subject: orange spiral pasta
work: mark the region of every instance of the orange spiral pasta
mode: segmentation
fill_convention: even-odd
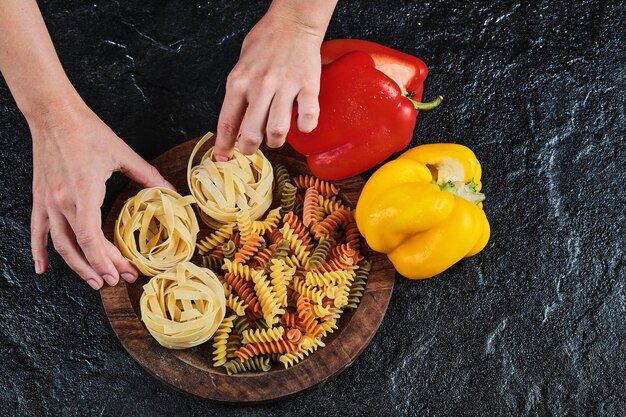
[[[315,271],[322,272],[329,272],[348,269],[350,267],[354,265],[354,259],[347,257],[337,258],[328,260]]]
[[[276,228],[276,229],[271,230],[268,235],[271,243],[278,244],[284,240],[282,233],[280,230],[280,228]]]
[[[288,212],[283,218],[283,222],[289,225],[293,231],[297,234],[303,245],[307,247],[308,251],[312,249],[311,241],[312,241],[310,234],[301,220],[292,212]]]
[[[321,194],[326,197],[331,197],[338,194],[339,191],[335,185],[319,179],[310,175],[301,175],[293,178],[293,179],[298,188],[307,189],[313,186]]]
[[[350,222],[354,220],[352,213],[347,209],[342,208],[335,211],[329,215],[322,221],[316,224],[313,230],[315,234],[316,238],[328,237],[341,225],[346,225]]]
[[[304,197],[303,208],[303,212],[302,217],[304,226],[308,227],[312,225],[316,222],[317,218],[318,204],[319,192],[314,188],[312,187],[307,189]]]
[[[262,237],[257,234],[252,234],[248,240],[244,244],[235,255],[234,260],[235,263],[245,263],[253,256],[258,252],[260,247],[266,242]]]
[[[309,299],[305,296],[301,295],[298,299],[296,306],[298,313],[298,317],[302,324],[305,328],[307,333],[315,337],[321,336],[323,332],[312,311],[311,305]]]
[[[297,314],[297,313],[289,311],[284,313],[280,320],[280,324],[281,324],[290,328],[299,330],[303,331],[307,330],[305,328],[299,320]]]
[[[292,343],[297,344],[300,340],[302,336],[302,334],[300,330],[296,328],[291,328],[293,329],[288,330],[285,336],[288,341]]]
[[[340,244],[332,247],[329,255],[329,259],[348,259],[352,260],[356,254],[356,250],[346,243],[347,244]]]
[[[266,354],[279,353],[293,352],[297,350],[297,345],[289,341],[280,338],[278,341],[252,343],[241,347],[241,348],[233,354],[244,362],[252,357]]]
[[[251,265],[255,267],[265,267],[269,261],[273,256],[276,250],[277,244],[273,244],[263,250],[258,252],[251,260]]]
[[[356,250],[360,249],[361,236],[358,230],[357,225],[355,221],[351,221],[346,225],[345,230],[345,237],[346,243]]]
[[[261,316],[261,307],[254,289],[254,284],[246,280],[231,273],[227,273],[224,277],[225,281],[229,284],[243,302],[248,306],[246,310],[256,315]]]

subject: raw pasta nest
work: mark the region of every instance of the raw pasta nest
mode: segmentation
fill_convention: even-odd
[[[184,262],[169,270],[154,277],[143,287],[144,291],[140,300],[142,320],[151,334],[162,346],[172,349],[183,349],[199,345],[210,339],[224,319],[226,310],[224,291],[222,285],[216,276],[211,270],[199,267],[189,262]]]
[[[114,242],[124,256],[143,274],[147,276],[154,276],[192,258],[195,249],[197,236],[199,229],[197,220],[191,205],[194,201],[192,196],[183,197],[174,191],[164,188],[150,188],[142,190],[135,196],[127,200],[116,221],[114,231]]]
[[[193,166],[194,157],[206,141],[212,137],[212,133],[207,133],[195,146],[189,159],[187,173],[188,186],[199,207],[201,220],[214,229],[218,229],[224,224],[237,222],[237,213],[244,210],[249,213],[251,220],[256,220],[263,216],[272,202],[273,171],[270,163],[259,149],[254,155],[245,155],[235,149],[233,158],[226,162],[217,162],[213,161],[214,147],[210,148],[204,155],[198,165]]]

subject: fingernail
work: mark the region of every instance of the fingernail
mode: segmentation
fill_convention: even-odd
[[[107,284],[111,286],[115,286],[116,285],[118,281],[112,276],[108,274],[104,274],[102,277],[105,282],[107,282]]]
[[[127,282],[131,283],[135,281],[136,279],[136,278],[133,274],[126,272],[122,273],[121,272],[121,277]]]
[[[35,272],[38,274],[42,274],[43,272],[43,267],[41,261],[35,261]]]
[[[215,155],[215,158],[216,162],[224,162],[228,161],[228,158],[226,156],[220,155]]]
[[[172,185],[174,184],[172,184],[166,180],[165,179],[163,186],[167,188],[173,189],[173,190],[177,189]]]
[[[95,290],[99,290],[100,289],[100,285],[96,280],[92,279],[88,279],[87,282],[90,286],[91,287]]]

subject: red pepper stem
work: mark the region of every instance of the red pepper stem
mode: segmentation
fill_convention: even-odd
[[[433,100],[429,102],[420,102],[412,99],[409,95],[405,95],[405,97],[409,99],[413,104],[416,110],[420,111],[424,111],[431,110],[437,107],[442,102],[443,98],[442,96],[438,96]]]

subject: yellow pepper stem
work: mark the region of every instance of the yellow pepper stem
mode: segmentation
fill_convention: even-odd
[[[451,193],[456,196],[458,196],[467,200],[474,204],[478,204],[485,200],[485,195],[477,191],[476,184],[473,179],[469,184],[465,184],[464,182],[460,181],[449,181],[439,186],[442,191],[446,191]]]

